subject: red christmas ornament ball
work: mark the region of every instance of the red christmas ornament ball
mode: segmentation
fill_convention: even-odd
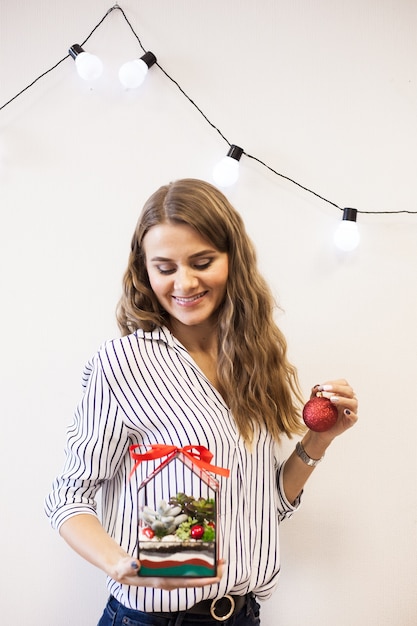
[[[329,430],[336,423],[338,416],[338,412],[336,407],[327,397],[314,397],[307,402],[303,409],[303,419],[308,428],[316,432],[323,432]]]
[[[150,539],[152,539],[155,535],[155,533],[151,527],[144,527],[142,531],[143,534]]]
[[[190,534],[193,539],[201,539],[204,533],[204,529],[202,525],[199,524],[193,525],[190,530]]]

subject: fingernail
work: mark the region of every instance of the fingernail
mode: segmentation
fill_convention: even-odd
[[[339,397],[337,396],[332,396],[331,398],[330,396],[330,401],[334,403],[337,403],[339,401]]]
[[[132,563],[131,561],[131,567],[136,570],[138,569],[138,565],[137,562],[133,561]]]
[[[345,409],[344,411],[345,415],[349,416],[351,413],[352,412],[348,409]]]
[[[327,385],[320,385],[320,390],[325,391],[331,391],[333,388],[333,386],[329,384],[325,384]]]

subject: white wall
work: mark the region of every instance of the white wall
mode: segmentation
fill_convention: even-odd
[[[74,555],[48,524],[43,512],[43,499],[63,461],[64,431],[79,397],[81,368],[102,341],[117,334],[114,312],[133,228],[144,199],[159,185],[184,175],[210,179],[213,164],[227,152],[228,145],[156,66],[139,92],[124,92],[117,83],[118,65],[143,53],[119,11],[113,11],[85,46],[102,57],[108,71],[92,91],[79,80],[69,58],[0,112],[2,407],[0,448],[1,470],[1,611],[3,623],[89,626],[96,623],[106,598],[104,575]],[[359,215],[362,243],[353,255],[337,255],[331,240],[341,212],[243,156],[241,178],[228,195],[243,215],[259,251],[260,262],[284,310],[279,320],[287,336],[292,359],[298,365],[303,388],[333,377],[347,376],[360,396],[361,423],[333,446],[307,488],[301,511],[282,526],[283,568],[279,591],[263,606],[263,626],[334,626],[410,626],[416,623],[416,516],[417,215]],[[352,206],[362,211],[417,211],[416,170],[417,158],[417,4],[412,0],[327,0],[287,2],[280,0],[192,0],[140,2],[122,0],[121,5],[143,43],[231,142],[340,206]],[[105,1],[0,0],[0,106],[66,54],[69,46],[84,39],[112,5]]]

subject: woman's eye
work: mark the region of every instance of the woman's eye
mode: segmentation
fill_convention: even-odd
[[[158,266],[157,268],[160,274],[167,275],[172,274],[175,270],[175,268],[164,266]]]
[[[212,261],[212,259],[208,259],[210,260],[205,260],[201,262],[195,263],[194,266],[197,270],[202,270],[206,269],[211,265]]]
[[[169,275],[174,274],[178,267],[170,265],[163,264],[161,265],[157,265],[156,267],[159,273],[163,275]],[[202,271],[208,268],[212,263],[213,259],[206,259],[193,263],[192,268],[198,271]]]

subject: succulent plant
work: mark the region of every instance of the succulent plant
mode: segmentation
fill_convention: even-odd
[[[162,537],[174,533],[180,524],[188,519],[187,515],[182,513],[181,507],[168,504],[163,500],[161,500],[156,511],[146,505],[141,513],[140,517],[154,532],[157,537]]]
[[[211,498],[206,499],[201,497],[197,500],[193,497],[180,492],[176,497],[172,497],[169,502],[170,505],[181,507],[181,511],[189,517],[195,518],[199,522],[201,523],[205,521],[207,522],[215,520],[215,501]]]
[[[160,539],[169,535],[175,535],[181,540],[186,540],[192,538],[207,541],[213,541],[215,537],[215,500],[202,498],[196,499],[183,493],[179,493],[167,503],[164,499],[160,501],[156,510],[146,505],[140,513],[140,519],[147,525],[142,532],[149,538],[156,537]]]

